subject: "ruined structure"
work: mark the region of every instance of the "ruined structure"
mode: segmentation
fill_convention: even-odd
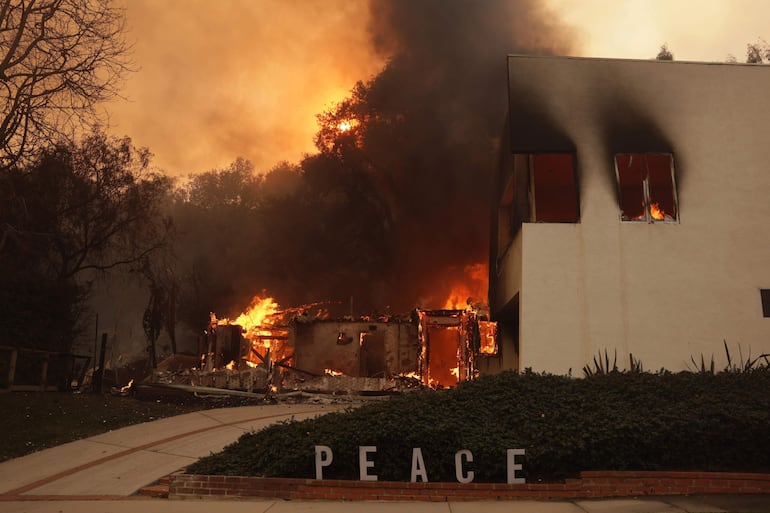
[[[244,326],[212,316],[209,328],[199,342],[199,367],[174,373],[156,372],[153,381],[255,392],[278,393],[296,391],[336,393],[360,393],[389,392],[418,387],[445,388],[479,375],[479,363],[497,355],[496,324],[490,321],[488,310],[477,305],[466,309],[428,310],[417,309],[405,315],[333,319],[323,315],[309,315],[301,308],[274,311],[256,316],[259,324]],[[245,324],[249,317],[248,313],[238,318]],[[255,298],[254,304],[263,304],[267,301]]]
[[[509,56],[509,114],[493,206],[490,260],[490,301],[493,319],[499,320],[500,367],[576,374],[601,351],[617,352],[619,367],[627,367],[631,354],[648,369],[682,370],[702,355],[724,361],[723,340],[737,352],[739,344],[744,356],[770,352],[770,200],[770,146],[765,135],[770,116],[770,66],[755,65],[519,56]]]

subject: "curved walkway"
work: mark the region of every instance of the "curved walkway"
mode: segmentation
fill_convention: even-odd
[[[136,425],[70,443],[0,463],[0,510],[4,513],[89,513],[94,512],[135,513],[139,507],[148,512],[211,513],[212,501],[152,499],[133,495],[138,489],[188,465],[201,457],[220,450],[244,433],[282,420],[307,418],[346,408],[350,405],[266,405],[202,411]],[[520,501],[485,503],[391,503],[369,502],[365,504],[339,501],[311,502],[273,500],[218,501],[215,508],[217,512],[284,513],[292,512],[339,513],[359,513],[362,509],[374,513],[472,513],[476,512],[563,513],[664,513],[741,511],[746,512],[770,512],[770,496],[704,496],[700,497],[663,497],[639,499],[555,501]]]
[[[41,500],[107,497],[114,498],[131,496],[140,488],[234,442],[245,432],[260,429],[275,422],[293,418],[304,419],[344,408],[348,405],[265,405],[200,411],[135,425],[41,451],[19,458],[0,463],[0,500]]]

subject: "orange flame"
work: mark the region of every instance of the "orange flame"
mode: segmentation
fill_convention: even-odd
[[[357,125],[357,121],[355,120],[344,120],[339,122],[337,127],[340,132],[346,132],[350,130],[356,125]]]
[[[254,367],[260,365],[253,353],[257,353],[265,357],[269,354],[272,361],[286,356],[282,350],[286,345],[281,343],[286,339],[288,332],[285,327],[275,326],[286,312],[281,310],[277,302],[271,297],[254,296],[249,307],[234,320],[228,318],[222,319],[217,319],[215,314],[211,314],[211,324],[222,326],[227,325],[238,325],[242,328],[245,338],[251,342],[251,352],[243,358]]]
[[[657,203],[651,203],[650,206],[650,213],[652,218],[656,220],[664,220],[665,218],[665,213],[660,209],[659,204],[660,203],[655,202]]]
[[[469,265],[464,268],[464,274],[460,280],[456,282],[444,304],[442,309],[466,309],[470,307],[469,303],[473,301],[483,300],[487,297],[488,279],[488,265],[483,263]]]
[[[276,301],[271,297],[266,297],[254,296],[250,305],[247,309],[234,320],[228,318],[222,319],[216,321],[218,325],[226,325],[233,324],[241,326],[247,339],[251,340],[256,345],[266,349],[270,349],[270,340],[263,337],[272,335],[271,327],[275,324],[276,316],[281,313],[280,308]],[[212,313],[213,320],[216,317]]]
[[[253,329],[274,324],[274,317],[279,311],[279,306],[272,297],[268,297],[262,298],[256,295],[252,300],[251,304],[247,310],[236,318],[232,323],[240,325],[247,332]]]
[[[340,371],[338,371],[331,369],[326,368],[325,370],[324,368],[324,374],[328,376],[340,376],[344,375],[344,373]]]
[[[480,347],[479,352],[482,354],[493,355],[497,353],[496,332],[497,334],[497,323],[488,321],[478,321],[480,334]]]
[[[123,393],[128,392],[133,384],[135,379],[131,378],[127,385],[120,388],[120,392]]]

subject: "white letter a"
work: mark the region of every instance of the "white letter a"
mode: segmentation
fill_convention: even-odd
[[[413,448],[411,471],[411,482],[417,482],[417,477],[419,476],[423,482],[428,482],[428,478],[422,453],[420,448]]]

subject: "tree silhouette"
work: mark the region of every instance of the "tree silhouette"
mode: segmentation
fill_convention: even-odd
[[[656,56],[656,60],[673,61],[674,59],[673,53],[669,49],[667,43],[664,43],[660,48],[659,52]]]
[[[762,64],[770,60],[770,45],[765,40],[760,38],[757,42],[747,44],[746,63]]]
[[[100,273],[119,268],[140,269],[148,259],[165,247],[170,228],[169,220],[161,211],[161,204],[171,186],[169,179],[149,171],[149,152],[134,148],[129,139],[112,139],[96,132],[79,144],[60,145],[42,153],[35,162],[21,168],[14,166],[0,177],[0,269],[0,310],[7,319],[0,337],[7,344],[25,344],[65,351],[69,349],[83,313],[83,302],[89,291],[90,284]]]
[[[98,124],[95,105],[116,95],[123,75],[128,68],[128,47],[123,38],[124,28],[123,11],[108,0],[0,0],[0,134],[0,166],[6,167],[26,157],[34,157],[28,150],[47,147],[50,143],[70,139],[78,128]]]

